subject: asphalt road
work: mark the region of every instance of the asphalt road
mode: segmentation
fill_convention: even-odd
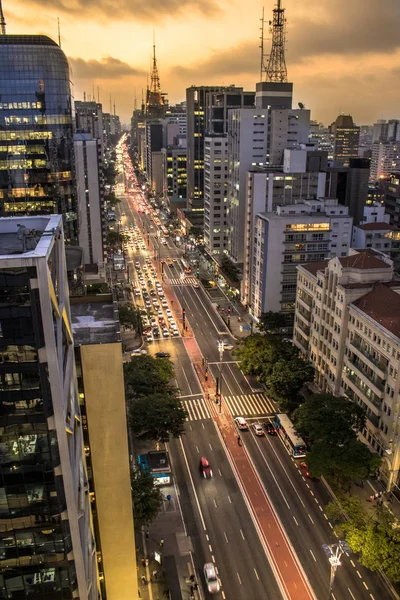
[[[181,440],[174,440],[169,444],[181,495],[182,508],[189,533],[193,539],[197,568],[214,557],[222,583],[222,597],[237,599],[281,598],[280,592],[217,432],[201,393],[199,383],[181,338],[152,343],[151,352],[161,349],[170,352],[175,366],[176,378],[183,402],[189,413],[185,436]],[[289,455],[278,437],[255,437],[251,430],[242,435],[245,446],[261,480],[312,585],[318,599],[328,598],[330,568],[321,545],[337,542],[323,508],[330,499],[322,483],[304,479],[297,462]],[[218,349],[218,340],[232,341],[230,334],[204,290],[179,282],[182,267],[178,263],[172,269],[165,265],[165,275],[182,307],[203,355],[209,362],[211,372],[217,377],[222,369],[222,394],[233,416],[241,415],[250,420],[265,420],[273,415],[272,403],[265,407],[263,414],[257,415],[251,399],[259,396],[254,381],[250,381],[240,372],[230,351],[224,351],[222,364]],[[393,598],[378,576],[361,567],[354,556],[344,556],[336,575],[333,590],[333,600],[380,600]],[[160,244],[154,225],[146,214],[134,215],[152,241],[155,254],[159,259],[181,257],[182,250],[176,248],[168,237],[166,246]],[[214,476],[212,480],[204,480],[199,473],[200,456],[206,456],[212,465]]]

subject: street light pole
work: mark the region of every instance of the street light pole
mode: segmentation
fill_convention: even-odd
[[[350,548],[345,540],[340,540],[336,543],[332,544],[323,544],[322,547],[327,556],[331,566],[330,577],[329,591],[328,600],[331,600],[332,597],[333,585],[337,569],[341,564],[340,560],[343,553],[352,553]]]

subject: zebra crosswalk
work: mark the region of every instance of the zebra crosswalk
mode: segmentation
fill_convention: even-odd
[[[210,413],[208,408],[206,404],[205,398],[201,395],[197,396],[191,397],[186,397],[181,398],[181,402],[183,406],[188,414],[186,421],[192,421],[201,420],[210,418]]]
[[[193,285],[198,284],[198,279],[195,277],[185,277],[184,279],[178,278],[173,278],[169,279],[169,282],[173,285],[178,285],[182,286],[187,285]]]
[[[246,416],[248,417],[274,414],[276,412],[272,403],[264,393],[257,393],[255,394],[228,396],[223,395],[223,401],[227,405],[232,416]]]

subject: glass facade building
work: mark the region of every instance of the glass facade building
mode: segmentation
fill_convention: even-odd
[[[0,219],[0,599],[64,600],[73,598],[98,600],[96,553],[92,528],[89,490],[83,448],[83,428],[76,381],[65,259],[63,229],[61,215]]]
[[[66,241],[77,239],[77,213],[73,182],[73,107],[69,66],[66,56],[55,42],[46,36],[36,35],[0,35],[0,216],[9,216],[52,214],[63,214]]]

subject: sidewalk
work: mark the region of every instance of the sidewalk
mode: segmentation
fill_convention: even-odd
[[[145,531],[135,531],[139,593],[141,598],[148,600],[163,600],[167,597],[171,600],[190,600],[190,575],[195,574],[192,559],[192,546],[191,539],[187,535],[181,514],[175,486],[171,484],[160,488],[165,499],[162,509],[156,519]],[[135,448],[136,453],[144,453],[155,448],[151,443],[140,441],[140,447]],[[195,591],[195,600],[199,600],[200,596]],[[170,500],[166,499],[169,494]]]

